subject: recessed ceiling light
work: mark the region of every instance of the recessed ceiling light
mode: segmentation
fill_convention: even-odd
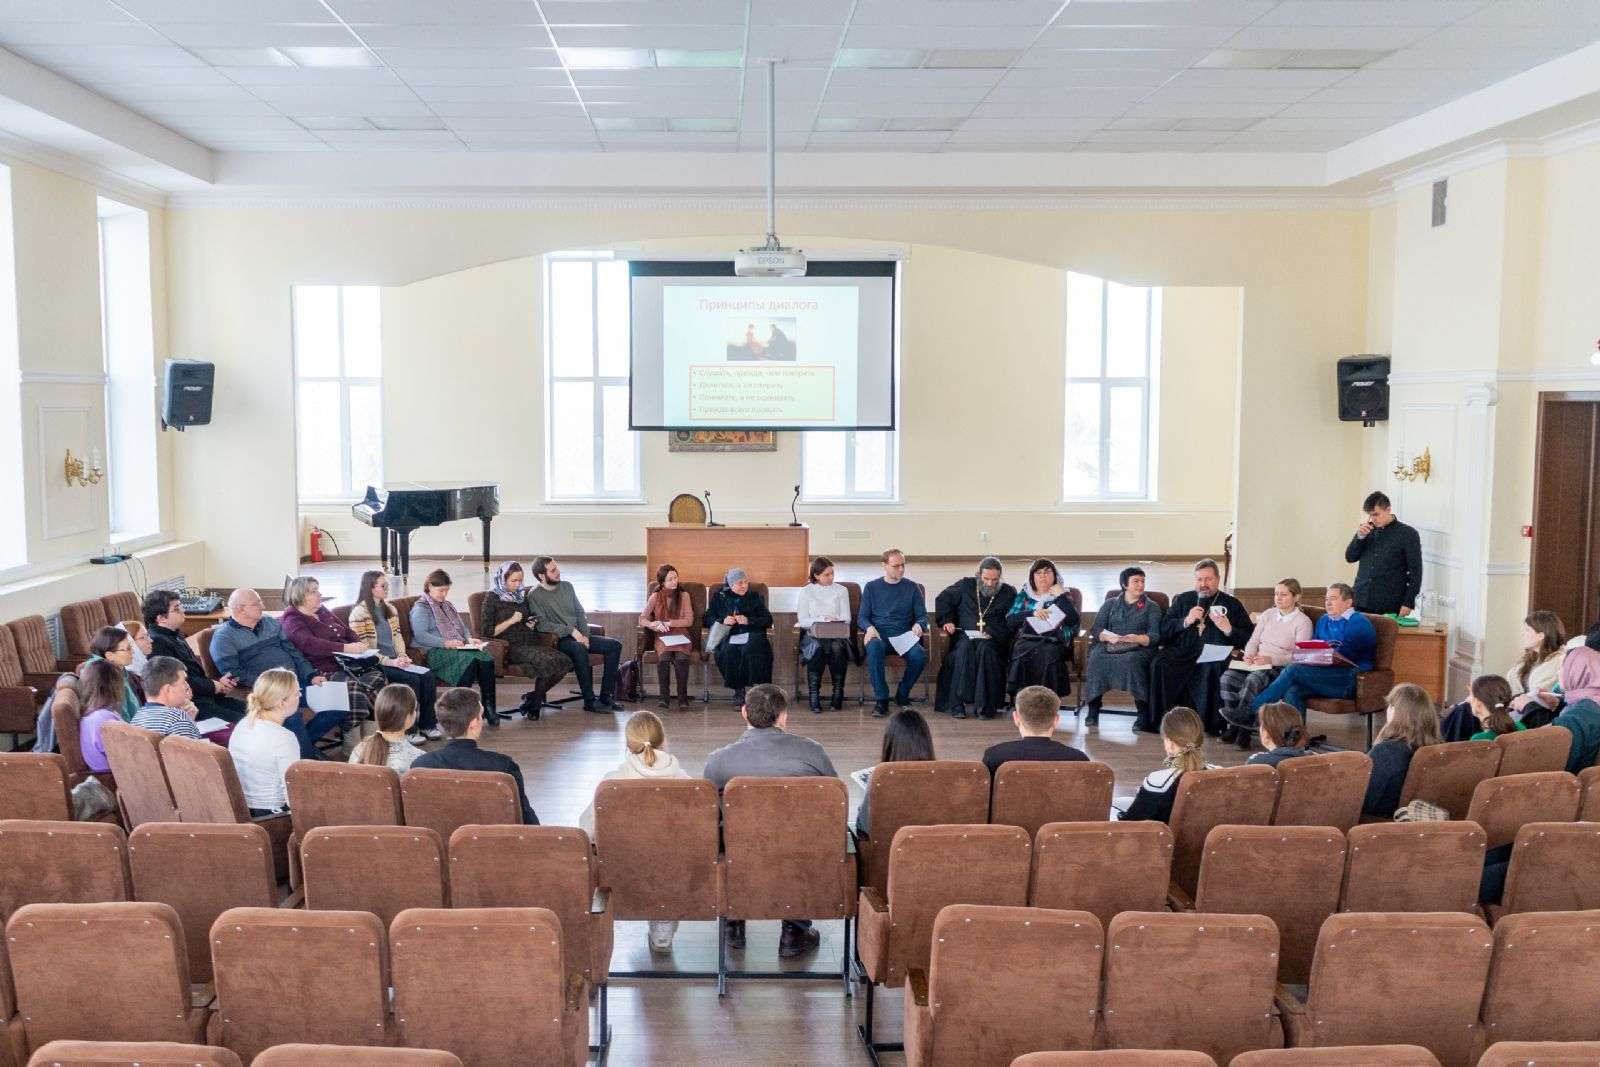
[[[278,49],[286,54],[299,66],[320,68],[359,67],[371,67],[380,65],[376,56],[367,49],[360,47],[316,46],[286,47]]]
[[[1279,69],[1312,69],[1357,70],[1393,53],[1386,50],[1326,50],[1298,50],[1278,65]]]
[[[192,53],[213,66],[253,67],[294,66],[294,61],[282,51],[276,48],[218,48],[190,49]]]
[[[305,117],[297,117],[293,120],[308,130],[364,130],[373,128],[366,118],[343,116],[309,116]]]
[[[855,118],[822,116],[815,119],[815,130],[819,132],[877,132],[883,128],[884,120],[880,118]]]
[[[656,48],[654,52],[657,66],[668,68],[739,68],[743,61],[743,51],[735,49],[729,50],[678,49]]]
[[[432,115],[417,116],[368,117],[368,121],[376,128],[382,130],[443,130],[447,127],[442,119]]]
[[[653,59],[650,49],[607,48],[593,47],[568,47],[557,49],[566,67],[577,69],[634,69],[653,67]]]
[[[910,49],[857,48],[841,48],[836,52],[835,65],[842,67],[883,68],[915,68],[921,66],[926,54],[923,50]]]
[[[1291,50],[1268,50],[1264,49],[1238,50],[1221,49],[1212,52],[1201,59],[1195,66],[1203,68],[1268,69],[1275,67],[1294,54]]]
[[[948,118],[895,118],[889,120],[884,128],[890,132],[953,132],[960,123],[960,119]]]
[[[989,49],[937,49],[928,54],[926,68],[939,69],[1007,69],[1021,55],[1020,50]]]
[[[738,119],[711,117],[686,117],[667,119],[667,129],[672,132],[736,132],[738,127]]]
[[[628,117],[594,117],[592,121],[595,128],[601,131],[637,131],[660,132],[664,131],[664,120],[660,118]]]

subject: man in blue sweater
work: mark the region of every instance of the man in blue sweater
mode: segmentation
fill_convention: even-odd
[[[218,671],[234,678],[244,687],[252,686],[261,673],[270,668],[283,668],[293,671],[301,684],[303,708],[306,687],[327,681],[284,636],[277,620],[265,615],[261,596],[251,588],[238,588],[230,596],[227,603],[229,618],[215,629],[210,644],[210,653]],[[347,711],[325,710],[315,714],[308,723],[302,714],[290,716],[283,724],[299,741],[303,759],[322,759],[314,743],[349,718]]]
[[[1289,703],[1304,714],[1307,698],[1314,697],[1348,699],[1354,696],[1357,674],[1372,670],[1377,641],[1376,631],[1370,619],[1355,610],[1355,593],[1346,583],[1334,583],[1328,587],[1325,596],[1325,613],[1314,625],[1314,639],[1329,643],[1340,655],[1355,666],[1340,665],[1326,666],[1290,665],[1254,700],[1252,707],[1257,711],[1267,704],[1280,701]]]
[[[899,549],[889,549],[881,555],[885,578],[869,581],[863,589],[857,623],[863,634],[865,657],[875,699],[873,718],[887,717],[889,697],[885,668],[886,656],[897,654],[902,656],[906,664],[894,700],[899,707],[910,707],[909,693],[926,666],[927,653],[919,642],[927,627],[927,617],[923,591],[917,583],[904,579],[905,557]],[[910,645],[903,653],[895,653],[890,641],[907,633],[914,634],[918,643]]]

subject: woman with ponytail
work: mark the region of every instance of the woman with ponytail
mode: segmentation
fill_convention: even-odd
[[[1474,678],[1470,683],[1468,704],[1480,730],[1470,736],[1470,740],[1492,740],[1502,734],[1525,730],[1525,725],[1513,717],[1512,705],[1514,698],[1513,687],[1506,678],[1496,675],[1482,675]]]
[[[625,752],[620,766],[604,775],[602,780],[668,778],[689,778],[688,774],[675,756],[665,750],[665,736],[662,720],[651,711],[639,711],[629,716],[624,729]],[[648,941],[651,952],[670,953],[678,923],[674,921],[649,921]],[[579,819],[580,828],[592,836],[594,832],[594,805],[592,800]]]
[[[302,757],[298,738],[282,724],[291,716],[299,714],[301,689],[295,672],[284,668],[270,668],[256,678],[248,697],[246,717],[236,725],[229,740],[229,748],[246,802],[252,816],[273,814],[287,809],[286,773],[289,766]]]
[[[405,684],[389,684],[380,691],[374,703],[374,716],[377,732],[356,745],[349,758],[349,763],[377,766],[387,766],[399,774],[404,774],[424,751],[407,739],[419,716],[419,702],[415,691]]]
[[[1160,732],[1166,757],[1163,766],[1146,777],[1133,801],[1122,816],[1122,820],[1169,822],[1177,794],[1179,781],[1184,772],[1213,768],[1204,757],[1205,725],[1199,714],[1192,709],[1179,706],[1168,711],[1161,721]]]
[[[1307,755],[1307,739],[1304,721],[1300,713],[1294,706],[1284,702],[1275,702],[1262,707],[1258,715],[1258,724],[1262,744],[1266,750],[1250,757],[1246,763],[1275,766],[1287,759]]]

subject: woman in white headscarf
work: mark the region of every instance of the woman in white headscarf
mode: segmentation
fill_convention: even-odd
[[[525,575],[519,561],[507,561],[499,566],[494,575],[492,588],[484,599],[478,620],[478,636],[483,639],[504,641],[507,645],[506,664],[520,669],[533,683],[533,689],[523,695],[519,711],[529,719],[538,720],[548,689],[561,679],[572,667],[570,660],[538,633],[524,585]]]

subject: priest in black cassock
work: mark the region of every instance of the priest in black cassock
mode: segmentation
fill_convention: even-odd
[[[1198,662],[1207,645],[1243,649],[1253,629],[1248,612],[1236,598],[1220,590],[1220,571],[1214,560],[1203,559],[1194,566],[1195,590],[1175,596],[1161,624],[1161,647],[1151,662],[1150,697],[1146,710],[1135,720],[1135,730],[1157,733],[1164,713],[1177,706],[1188,706],[1200,714],[1209,733],[1221,728],[1219,678],[1229,665],[1226,658],[1203,664]]]
[[[1016,597],[1016,590],[1001,580],[1002,566],[998,559],[986,556],[978,565],[976,576],[959,579],[936,597],[934,625],[941,627],[951,641],[938,674],[935,708],[961,720],[967,717],[966,706],[971,704],[980,719],[994,719],[1005,702],[1010,630],[1005,618]]]

